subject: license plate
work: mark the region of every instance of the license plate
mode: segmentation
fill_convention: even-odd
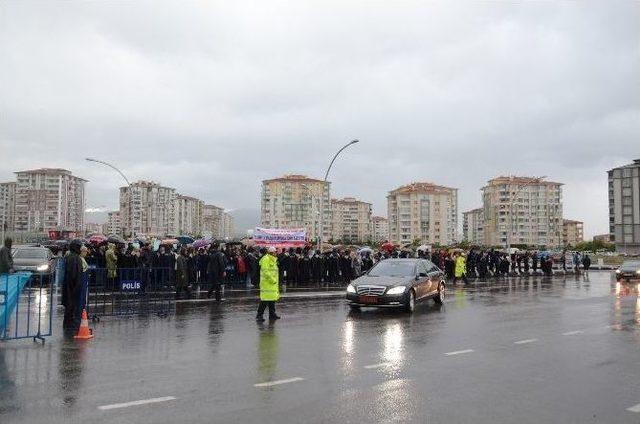
[[[374,296],[360,296],[359,299],[360,303],[369,304],[374,304],[378,303],[378,298]]]

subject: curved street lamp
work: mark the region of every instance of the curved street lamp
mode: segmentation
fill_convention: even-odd
[[[333,157],[327,169],[324,177],[323,192],[321,196],[320,207],[320,212],[319,231],[318,238],[319,236],[318,247],[321,253],[322,252],[323,234],[324,208],[324,188],[326,185],[330,170],[336,159],[341,152],[350,146],[359,142],[359,139],[354,139],[339,149]]]
[[[127,178],[122,171],[113,165],[107,162],[103,161],[93,158],[85,158],[86,160],[87,161],[96,163],[104,165],[111,168],[117,172],[125,181],[126,182],[129,189],[128,191],[130,199],[131,199],[132,195],[131,184]],[[131,215],[133,212],[131,206],[129,208]],[[123,232],[123,237],[124,235],[124,230]],[[131,224],[131,219],[130,222]]]

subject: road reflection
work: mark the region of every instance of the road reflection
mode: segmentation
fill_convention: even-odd
[[[262,326],[259,331],[258,348],[258,362],[258,371],[257,373],[258,379],[255,383],[260,383],[272,381],[276,375],[278,366],[279,346],[278,334],[274,325],[270,324],[267,326]]]
[[[77,405],[80,396],[83,390],[83,377],[85,365],[86,353],[88,346],[85,342],[77,342],[72,339],[65,339],[62,343],[60,352],[58,369],[59,377],[59,390],[64,407],[73,408]]]

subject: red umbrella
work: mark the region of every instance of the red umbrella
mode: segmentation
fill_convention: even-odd
[[[395,246],[391,243],[389,242],[385,242],[387,243],[382,244],[381,248],[386,251],[388,252],[392,252],[393,251]]]
[[[99,244],[103,243],[107,240],[107,236],[100,234],[93,234],[88,240],[89,243],[94,244]]]

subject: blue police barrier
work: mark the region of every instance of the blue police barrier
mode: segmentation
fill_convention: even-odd
[[[6,340],[30,338],[44,342],[44,337],[51,335],[52,325],[52,315],[53,291],[51,285],[51,275],[44,273],[17,272],[19,273],[0,275],[0,340]],[[43,330],[42,326],[48,323],[48,327]]]

